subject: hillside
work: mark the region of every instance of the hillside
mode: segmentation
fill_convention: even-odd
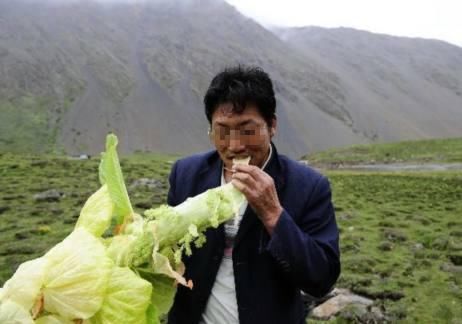
[[[378,34],[346,28],[329,29],[316,27],[306,27],[275,30],[280,37],[301,51],[311,60],[335,72],[344,82],[344,91],[349,100],[348,111],[356,126],[367,134],[369,138],[392,140],[444,137],[455,137],[461,135],[462,111],[462,48],[438,40],[398,37]]]
[[[120,135],[122,152],[149,151],[186,154],[210,148],[202,105],[202,97],[212,76],[223,67],[238,63],[256,64],[267,70],[274,79],[278,103],[279,132],[275,140],[281,151],[295,157],[320,149],[374,141],[457,136],[461,136],[462,104],[459,62],[461,49],[444,43],[426,40],[408,40],[356,31],[347,37],[339,30],[331,30],[335,43],[322,33],[317,39],[323,44],[316,46],[305,33],[279,36],[246,17],[222,0],[154,0],[132,4],[106,4],[90,1],[75,1],[65,2],[20,0],[13,2],[0,2],[0,145],[0,151],[21,152],[65,152],[69,154],[98,153],[107,132],[112,131]],[[389,52],[364,46],[358,56],[356,39],[365,36],[378,43],[387,38]],[[411,70],[399,60],[413,60],[415,67]],[[390,70],[390,56],[396,68]],[[396,46],[400,53],[391,53]],[[347,69],[351,65],[362,68]]]

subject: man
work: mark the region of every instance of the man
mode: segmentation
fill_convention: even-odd
[[[186,269],[185,277],[193,280],[194,288],[179,287],[168,320],[170,324],[191,323],[215,324],[238,323],[244,324],[277,323],[304,323],[306,315],[300,291],[319,297],[327,293],[335,283],[340,273],[338,234],[328,180],[315,171],[278,153],[271,141],[277,130],[276,103],[272,82],[268,75],[259,68],[237,66],[223,71],[214,77],[204,98],[205,112],[210,125],[209,134],[216,150],[178,160],[172,168],[168,201],[169,205],[176,205],[191,197],[230,181],[247,197],[248,205],[243,207],[239,216],[216,229],[211,229],[206,232],[207,243],[200,249],[193,250],[193,256],[184,258]],[[233,159],[240,159],[250,157],[250,165],[233,165]]]

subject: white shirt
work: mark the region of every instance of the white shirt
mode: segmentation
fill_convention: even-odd
[[[225,223],[225,247],[223,257],[210,295],[204,312],[202,316],[201,324],[230,324],[239,323],[234,277],[232,254],[235,237],[239,228],[240,222],[248,205],[247,200],[240,208],[238,215]],[[262,170],[267,166],[272,154],[272,148],[270,144],[270,151],[268,157],[263,165]],[[224,168],[222,171],[221,183],[222,185],[226,183],[224,176]]]

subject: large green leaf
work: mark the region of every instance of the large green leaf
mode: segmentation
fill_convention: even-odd
[[[126,217],[131,217],[133,211],[125,184],[116,149],[118,144],[118,138],[113,134],[108,134],[106,140],[106,150],[103,154],[99,168],[99,177],[102,185],[106,184],[111,198],[114,205],[113,215],[116,221],[119,225],[127,221]]]
[[[7,301],[0,302],[0,324],[34,324],[34,322],[28,311],[21,306],[14,302],[10,300],[5,300]]]
[[[127,267],[114,267],[107,286],[104,300],[101,308],[97,314],[91,320],[92,324],[120,323],[129,324],[142,324],[146,323],[146,318],[148,307],[151,301],[152,286],[149,282],[139,277],[131,270]]]
[[[35,303],[44,282],[45,271],[47,270],[47,260],[42,257],[24,263],[20,265],[14,275],[5,283],[0,300],[4,299],[4,300],[8,299],[16,303],[25,309],[30,310]]]
[[[72,319],[87,319],[94,315],[101,307],[109,277],[114,266],[112,261],[107,257],[105,248],[101,241],[82,228],[78,228],[68,236],[65,240],[54,247],[44,256],[49,263],[45,274],[43,287],[44,305],[45,310],[51,313],[58,314],[65,318]]]
[[[113,203],[108,190],[108,186],[105,184],[87,200],[80,213],[80,215],[76,225],[76,228],[82,227],[91,233],[96,236],[101,236],[106,230],[110,226],[114,207]]]

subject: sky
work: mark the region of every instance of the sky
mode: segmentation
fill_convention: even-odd
[[[320,0],[225,0],[243,14],[256,20],[263,25],[292,26],[349,27],[379,33],[401,36],[429,38],[443,40],[462,47],[462,1],[456,0]]]

